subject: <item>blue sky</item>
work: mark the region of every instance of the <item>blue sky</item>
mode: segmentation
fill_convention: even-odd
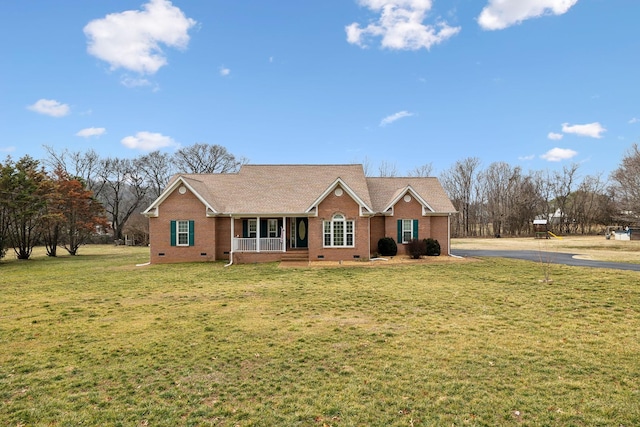
[[[198,142],[221,145],[254,164],[279,163],[368,163],[373,170],[383,162],[394,166],[399,175],[430,162],[436,175],[465,157],[480,157],[483,167],[500,160],[527,170],[557,170],[570,163],[580,163],[583,174],[610,173],[633,143],[640,142],[640,34],[637,30],[640,4],[638,0],[277,0],[190,1],[144,0],[8,0],[0,2],[2,65],[0,69],[0,155],[46,157],[43,145],[75,151],[93,148],[102,156],[134,157],[156,149],[167,152]]]

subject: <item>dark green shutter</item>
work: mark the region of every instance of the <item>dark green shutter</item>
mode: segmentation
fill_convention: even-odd
[[[413,221],[413,239],[418,239],[418,220],[416,219],[414,220]]]
[[[176,221],[172,221],[174,220],[170,221],[170,240],[171,246],[176,246]]]
[[[260,237],[262,238],[266,238],[268,235],[268,221],[265,219],[261,219],[260,222]]]
[[[277,237],[282,237],[281,235],[281,231],[283,226],[283,222],[280,218],[278,221]]]
[[[402,220],[397,220],[397,243],[402,243],[403,239],[402,238]]]
[[[243,234],[242,233],[243,238],[245,238],[249,237],[248,234],[248,220],[244,219],[242,222]]]
[[[194,224],[195,224],[194,220],[189,220],[189,233],[188,237],[189,241],[189,246],[194,246]]]

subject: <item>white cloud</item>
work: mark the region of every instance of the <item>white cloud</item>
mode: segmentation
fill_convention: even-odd
[[[129,136],[122,139],[121,143],[125,146],[132,149],[137,149],[143,151],[153,151],[161,148],[178,145],[171,137],[165,136],[159,133],[155,133],[143,131],[138,133],[134,136]]]
[[[478,22],[481,27],[486,30],[500,30],[520,23],[528,19],[535,18],[545,15],[561,15],[565,13],[579,1],[577,0],[489,0],[488,5],[484,7],[478,18]]]
[[[106,133],[106,129],[105,128],[101,128],[91,127],[92,128],[87,128],[83,129],[76,133],[76,137],[77,136],[88,138],[94,136],[100,136]]]
[[[189,40],[188,30],[196,24],[195,20],[186,17],[182,11],[167,0],[151,0],[142,6],[144,10],[130,10],[119,13],[109,14],[103,18],[91,21],[84,28],[84,32],[88,39],[88,52],[92,55],[109,63],[112,69],[122,68],[144,74],[153,74],[168,62],[161,48],[161,44],[182,49],[187,47]]]
[[[152,84],[148,79],[142,78],[132,77],[128,75],[123,75],[120,81],[123,86],[130,88],[149,86]]]
[[[522,161],[526,161],[533,160],[535,157],[535,155],[529,155],[525,156],[521,156],[517,158]]]
[[[633,119],[630,119],[628,123],[630,124],[634,124],[640,122],[640,119],[639,119],[635,117],[631,118]]]
[[[55,100],[44,99],[40,99],[32,105],[28,106],[27,108],[32,111],[42,114],[47,115],[54,117],[61,117],[65,116],[70,113],[70,108],[67,104],[63,104]]]
[[[362,47],[366,46],[367,39],[375,37],[382,37],[381,44],[382,48],[405,50],[417,50],[423,48],[428,49],[432,46],[442,42],[457,34],[461,28],[449,26],[445,21],[438,21],[434,24],[424,24],[425,19],[432,6],[432,0],[358,0],[359,4],[379,14],[379,18],[365,27],[361,27],[359,23],[353,23],[345,27],[348,42]]]
[[[547,134],[548,139],[553,140],[560,140],[562,139],[564,135],[559,133],[551,132],[549,132],[548,136]]]
[[[221,66],[219,70],[220,75],[224,77],[224,76],[228,76],[231,72],[231,70],[230,69],[223,66]]]
[[[570,159],[578,154],[576,151],[569,149],[556,148],[550,150],[546,153],[540,156],[543,159],[553,162],[558,162],[564,160]]]
[[[593,123],[580,125],[570,125],[567,123],[562,123],[562,132],[595,138],[600,138],[603,136],[601,134],[607,130],[598,122]]]
[[[6,147],[0,147],[0,152],[4,152],[9,153],[13,152],[17,149],[16,148],[15,146],[8,146]]]
[[[402,118],[407,117],[413,116],[413,113],[411,113],[407,111],[401,111],[394,114],[388,116],[382,119],[379,125],[380,126],[385,126],[394,122]]]

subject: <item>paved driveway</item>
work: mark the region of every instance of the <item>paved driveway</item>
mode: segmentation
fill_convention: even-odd
[[[544,252],[528,250],[476,250],[452,249],[452,254],[457,256],[466,257],[499,257],[526,260],[536,262],[544,262],[574,266],[625,270],[640,271],[640,264],[634,264],[611,262],[587,260],[574,258],[576,254],[553,252]]]

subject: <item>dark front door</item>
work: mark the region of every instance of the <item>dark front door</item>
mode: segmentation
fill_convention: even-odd
[[[295,228],[296,232],[296,248],[308,248],[308,218],[303,217],[295,218],[296,226]]]

